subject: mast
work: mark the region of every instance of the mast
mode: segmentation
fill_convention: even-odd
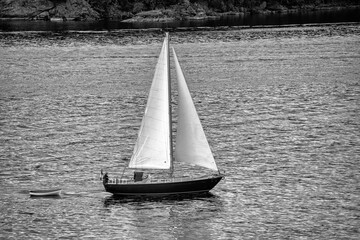
[[[174,170],[173,155],[173,145],[172,126],[172,111],[171,92],[171,87],[170,60],[170,53],[169,34],[170,33],[166,32],[167,44],[167,64],[168,84],[168,88],[169,108],[169,131],[170,151],[170,175],[172,178]]]

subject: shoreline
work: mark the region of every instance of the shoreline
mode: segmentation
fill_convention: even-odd
[[[326,24],[301,24],[251,27],[247,26],[227,27],[215,27],[168,29],[171,35],[172,42],[177,44],[188,43],[219,43],[245,41],[249,41],[261,39],[292,38],[314,38],[326,36],[334,37],[335,36],[360,36],[360,23],[330,23]],[[0,32],[0,47],[33,46],[35,47],[40,46],[78,47],[91,45],[104,46],[113,45],[124,46],[157,44],[162,41],[164,34],[164,29],[153,28],[151,29],[122,29],[114,31],[75,31],[59,32],[41,31],[19,32]]]
[[[340,11],[346,9],[360,9],[360,5],[338,6],[339,5],[333,6],[332,5],[316,6],[311,5],[309,6],[294,8],[290,8],[274,10],[262,9],[246,9],[242,11],[224,12],[216,13],[216,15],[204,15],[188,16],[181,19],[176,19],[176,17],[159,16],[162,14],[157,11],[157,15],[153,13],[155,11],[141,12],[133,17],[127,19],[121,21],[123,22],[136,23],[167,22],[189,20],[200,20],[198,21],[213,19],[218,19],[222,17],[231,16],[242,16],[257,15],[262,16],[279,14],[302,13],[322,11]]]
[[[230,26],[217,26],[213,27],[209,26],[195,27],[178,27],[174,28],[170,27],[166,28],[159,28],[155,27],[151,28],[131,28],[127,29],[125,28],[121,29],[99,30],[76,30],[54,31],[41,31],[43,30],[35,31],[0,31],[0,36],[8,34],[45,33],[52,33],[56,35],[64,33],[64,34],[73,33],[90,33],[104,33],[135,32],[155,32],[159,31],[166,32],[178,32],[189,31],[193,32],[200,31],[220,31],[218,30],[227,31],[235,30],[254,29],[266,29],[281,28],[304,27],[317,27],[336,26],[359,25],[360,27],[360,22],[338,22],[336,23],[302,23],[288,24],[266,25],[244,25],[236,26],[238,25]]]

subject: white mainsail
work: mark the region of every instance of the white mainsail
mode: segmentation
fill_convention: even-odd
[[[169,105],[169,62],[168,35],[164,41],[159,57],[149,95],[144,117],[143,118],[134,151],[129,164],[129,168],[152,169],[170,169],[171,165],[171,132],[169,121],[169,116],[170,112]]]
[[[178,118],[176,139],[175,156],[176,161],[179,161],[204,167],[218,171],[214,158],[204,132],[199,118],[194,105],[178,60],[174,48],[173,52],[178,83],[178,94],[179,98],[178,103]]]

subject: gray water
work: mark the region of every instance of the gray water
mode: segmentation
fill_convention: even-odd
[[[341,34],[316,36],[292,34],[295,29],[285,29],[287,37],[247,38],[227,42],[220,39],[202,43],[184,38],[174,45],[218,165],[228,175],[208,195],[160,199],[117,199],[105,192],[98,178],[99,171],[120,172],[130,157],[140,123],[157,56],[162,43],[117,45],[112,43],[102,44],[90,40],[79,44],[69,42],[57,44],[28,44],[19,39],[11,44],[2,44],[0,51],[0,212],[0,239],[70,238],[99,239],[345,239],[358,239],[360,235],[360,164],[360,36],[347,30]],[[29,189],[61,187],[64,192],[61,198],[29,198]],[[270,30],[255,29],[260,35]],[[348,27],[359,31],[359,26]]]

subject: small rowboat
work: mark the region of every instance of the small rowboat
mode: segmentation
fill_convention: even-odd
[[[50,189],[48,190],[33,190],[29,191],[30,196],[39,197],[56,196],[60,196],[61,192],[61,189]]]

